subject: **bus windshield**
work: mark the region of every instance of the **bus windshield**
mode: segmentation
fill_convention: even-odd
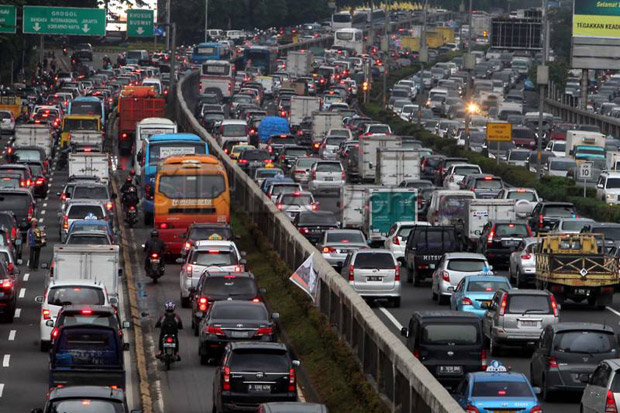
[[[167,175],[161,176],[159,183],[159,192],[170,199],[212,199],[217,197],[221,194],[226,191],[226,184],[223,175],[212,175],[206,174],[204,175]]]

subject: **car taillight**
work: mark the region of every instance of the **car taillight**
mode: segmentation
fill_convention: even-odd
[[[479,413],[479,411],[476,407],[471,405],[467,405],[465,409],[466,413]]]
[[[224,333],[221,327],[219,326],[207,326],[206,331],[207,334],[222,335],[224,335]]]
[[[349,280],[350,282],[354,281],[354,272],[355,270],[354,265],[350,265],[349,270]]]
[[[395,280],[396,282],[400,282],[400,265],[396,265],[395,268]]]
[[[209,306],[209,302],[207,298],[203,297],[202,296],[199,300],[199,310],[203,312],[207,310]]]
[[[193,272],[193,266],[191,264],[187,264],[185,267],[185,271],[188,275],[190,278]]]
[[[466,297],[465,297],[461,299],[461,304],[464,305],[469,305],[469,306],[473,305],[473,304],[470,298]]]
[[[44,320],[48,320],[51,319],[50,312],[51,311],[47,309],[43,309],[45,310],[42,310],[42,315]]]
[[[67,197],[66,193],[62,193],[61,198],[62,201],[64,201],[68,198]]]
[[[57,327],[53,328],[53,329],[51,333],[51,338],[54,339],[58,337],[59,332]]]
[[[336,251],[335,248],[331,247],[323,247],[322,252],[325,253],[334,253]]]
[[[248,160],[246,159],[239,159],[238,162],[240,164],[247,164],[248,162]]]
[[[605,405],[605,413],[618,413],[617,407],[615,401],[614,395],[612,391],[608,389]]]
[[[526,224],[527,232],[528,230],[529,237],[532,237],[533,236],[532,231],[529,225]]]
[[[5,280],[4,279],[0,285],[3,289],[10,289],[13,285],[13,281],[9,279]],[[11,268],[8,270],[12,270]]]
[[[243,266],[239,265],[238,265],[234,267],[233,272],[243,272]]]
[[[543,214],[539,214],[539,218],[538,222],[539,228],[543,228]]]
[[[128,134],[126,133],[122,133],[121,136],[121,140],[126,140],[128,138]]]
[[[555,358],[556,357],[550,356],[547,359],[547,363],[549,368],[557,368],[558,366],[558,364]]]
[[[189,242],[186,242],[185,245],[185,249],[189,250],[192,246],[193,245]]]
[[[7,267],[9,272],[11,272],[12,273],[14,269],[14,264],[12,263],[8,263]],[[2,284],[2,287],[5,288],[6,288],[5,285],[6,281],[5,280]]]
[[[20,180],[19,185],[21,186],[19,187],[24,187],[26,186],[26,182],[24,180]]]
[[[507,303],[507,297],[508,296],[504,295],[501,302],[500,307],[500,314],[501,316],[505,315]]]
[[[543,410],[541,406],[537,405],[531,408],[529,413],[543,413]]]
[[[166,222],[159,224],[159,229],[171,229],[175,227],[173,225]]]
[[[400,245],[400,240],[398,236],[394,236],[392,239],[393,244],[396,245]]]
[[[341,171],[341,178],[344,182],[346,180],[346,176],[344,171],[345,170]]]
[[[305,234],[309,234],[309,229],[304,227],[300,227],[299,230],[300,233]]]
[[[527,252],[522,255],[521,254],[521,259],[523,259],[527,260],[531,259],[531,254],[528,252]]]
[[[37,180],[36,178],[35,185],[42,185],[44,183],[44,179],[40,178],[38,178]]]
[[[413,355],[414,357],[419,359],[420,357],[419,351],[418,349],[414,349],[413,351]]]
[[[313,148],[315,149],[319,149],[320,147],[320,143],[317,142],[313,144]]]
[[[225,365],[222,369],[222,389],[225,391],[229,391],[231,387],[230,384],[230,367]]]
[[[316,172],[316,171],[315,169],[312,173],[312,177],[315,181],[316,179],[316,175],[317,177]]]
[[[311,210],[314,211],[318,210],[318,205],[315,201],[315,203],[312,203],[311,206]]]
[[[282,210],[283,208],[283,204],[281,202],[277,202],[276,205],[276,206],[278,210]]]
[[[269,335],[273,334],[273,330],[272,327],[261,327],[256,331],[255,335]]]
[[[488,363],[487,354],[487,350],[485,349],[484,348],[481,352],[481,368],[484,372],[485,371]]]
[[[448,272],[446,271],[442,271],[442,279],[447,282],[450,282],[450,276]]]
[[[557,317],[559,316],[558,312],[557,303],[554,296],[552,294],[550,297],[551,302],[551,306],[553,311],[554,316]]]
[[[68,222],[68,217],[69,216],[65,215],[63,217],[63,228],[64,230],[68,230],[69,225]]]
[[[289,380],[288,391],[291,392],[295,392],[296,390],[296,381],[295,370],[292,368],[290,368],[289,373]]]
[[[257,303],[261,302],[259,297],[256,297],[251,300],[251,301],[255,303]]]
[[[111,201],[107,201],[105,205],[107,210],[112,210],[113,208],[113,203]]]
[[[494,236],[495,236],[495,226],[494,224],[488,236],[487,241],[487,245],[492,245]]]
[[[17,231],[16,227],[12,227],[11,229],[11,233],[10,235],[12,240],[14,241],[16,239],[17,235]]]

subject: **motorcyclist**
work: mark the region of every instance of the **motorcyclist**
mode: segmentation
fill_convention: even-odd
[[[149,271],[148,270],[150,262],[150,258],[152,254],[156,253],[161,255],[165,249],[166,245],[159,237],[159,231],[155,230],[151,230],[151,238],[146,242],[144,247],[145,255],[145,270]]]
[[[173,335],[176,339],[175,355],[178,362],[181,359],[178,353],[179,349],[179,343],[178,330],[183,329],[183,324],[181,319],[175,312],[176,304],[172,301],[168,301],[164,304],[165,312],[159,318],[154,328],[160,328],[159,345],[159,352],[156,358],[160,358],[163,352],[163,339],[165,335]]]
[[[121,193],[122,193],[128,190],[129,188],[133,186],[135,187],[134,180],[134,174],[133,170],[131,170],[128,177],[127,177],[125,182],[123,184],[120,189]]]
[[[132,179],[128,177],[126,183],[129,185],[123,185],[124,189],[122,189],[121,196],[121,202],[124,208],[127,209],[130,207],[135,207],[139,204],[139,199],[137,191],[137,187],[133,183]]]

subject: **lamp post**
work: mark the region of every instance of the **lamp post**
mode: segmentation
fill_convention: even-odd
[[[208,40],[208,32],[207,34],[208,28],[208,12],[209,0],[205,0],[205,12],[204,35],[204,41],[207,42]]]
[[[537,67],[537,83],[539,87],[539,102],[538,125],[537,152],[537,175],[539,179],[542,177],[542,141],[544,133],[543,128],[544,95],[545,86],[548,82],[548,65],[547,67],[548,55],[547,41],[548,33],[547,4],[547,0],[542,0],[542,28],[541,32],[542,54],[542,64]]]

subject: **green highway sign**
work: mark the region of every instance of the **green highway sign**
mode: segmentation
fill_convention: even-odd
[[[90,8],[53,7],[39,6],[23,6],[23,34],[71,35],[94,36],[105,36],[106,32],[106,14],[105,9]]]
[[[153,37],[154,17],[154,10],[127,10],[127,37]]]
[[[16,7],[12,5],[0,5],[0,34],[16,34],[16,29],[17,19]]]

